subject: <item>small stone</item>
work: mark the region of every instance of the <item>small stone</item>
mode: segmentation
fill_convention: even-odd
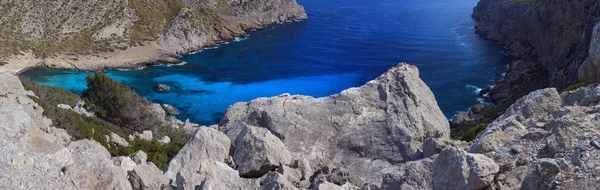
[[[171,141],[170,137],[166,136],[163,137],[159,140],[158,141],[162,144],[167,144],[171,142]]]

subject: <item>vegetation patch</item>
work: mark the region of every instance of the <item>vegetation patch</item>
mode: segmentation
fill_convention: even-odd
[[[144,0],[132,0],[128,2],[128,7],[133,10],[138,17],[138,20],[134,24],[131,30],[129,42],[132,45],[139,45],[140,42],[155,40],[162,34],[166,33],[171,24],[171,16],[177,13],[186,6],[184,3],[179,0],[174,0],[154,1],[150,3]]]
[[[566,90],[561,91],[561,94],[565,92],[568,92],[576,90],[583,87],[587,87],[589,85],[586,83],[579,83],[572,85],[567,87],[567,88],[564,89]]]
[[[487,128],[488,124],[479,124],[474,127],[471,128],[464,133],[459,139],[465,141],[470,141],[474,140],[477,136]]]
[[[151,107],[153,103],[135,93],[130,87],[122,84],[114,80],[102,73],[96,72],[95,74],[87,76],[86,79],[88,88],[83,92],[82,96],[85,100],[95,106],[89,108],[96,113],[98,117],[115,124],[123,127],[129,130],[140,132],[154,128],[160,125],[161,121],[157,117],[157,115],[153,113]]]
[[[31,96],[29,97],[44,109],[43,115],[51,119],[54,127],[65,129],[68,134],[72,136],[73,140],[89,139],[98,142],[108,150],[112,156],[127,156],[141,150],[148,154],[148,161],[152,162],[160,168],[164,168],[172,158],[174,158],[180,150],[189,140],[191,136],[180,129],[175,129],[162,125],[157,126],[155,129],[157,136],[170,136],[171,142],[166,144],[162,144],[156,140],[128,139],[130,146],[126,147],[122,147],[109,141],[106,137],[113,133],[121,137],[127,137],[135,131],[133,129],[120,126],[97,117],[89,117],[81,115],[71,110],[58,108],[58,104],[64,104],[75,105],[81,98],[66,90],[54,87],[40,85],[29,83],[22,78],[25,88],[34,92],[37,96]],[[109,85],[102,87],[114,87],[113,89],[99,88],[111,92],[103,92],[99,94],[107,94],[119,92],[122,90],[127,89],[132,92],[129,88],[121,84],[114,84],[115,81],[102,74],[94,74],[100,78]],[[132,99],[126,98],[110,99],[116,101],[132,101]],[[130,105],[127,103],[123,103],[115,102],[116,105]],[[133,95],[138,96],[137,94],[133,93],[127,95]]]

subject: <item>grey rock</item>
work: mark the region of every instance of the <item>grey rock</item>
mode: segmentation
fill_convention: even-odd
[[[129,145],[129,143],[124,139],[118,135],[114,133],[111,133],[109,137],[111,143],[112,142],[120,146],[124,147],[128,147]]]
[[[327,177],[328,181],[337,185],[343,186],[343,185],[347,184],[358,187],[362,187],[364,184],[363,180],[360,178],[355,174],[343,168],[337,168],[332,171],[332,173]]]
[[[287,178],[281,174],[280,174],[276,172],[269,172],[261,182],[261,189],[266,190],[294,190],[299,189],[287,180]]]
[[[141,132],[143,133],[134,132],[134,138],[138,138],[142,140],[151,140],[153,139],[153,135],[152,131],[147,130],[145,131]]]
[[[129,172],[128,179],[132,186],[133,190],[157,189],[158,190],[168,186],[168,179],[164,176],[162,171],[156,167],[152,162],[148,164],[144,164],[138,165],[134,167],[133,171]]]
[[[260,128],[252,126],[246,126],[235,140],[235,149],[233,157],[238,167],[237,169],[242,177],[259,177],[277,168],[281,165],[287,165],[291,163],[292,158],[289,152],[281,140],[280,140],[268,130],[264,128]]]
[[[451,140],[443,139],[435,139],[429,138],[424,141],[423,148],[423,158],[427,158],[436,154],[438,154],[445,148],[450,146],[454,146],[452,141]]]
[[[532,164],[526,177],[523,181],[522,188],[527,189],[551,189],[553,185],[551,182],[554,177],[561,171],[559,166],[555,160],[549,159],[541,159],[536,161],[536,162]]]
[[[436,159],[433,165],[433,189],[482,189],[492,184],[495,174],[499,172],[499,167],[492,159],[480,154],[471,154],[455,148],[450,147],[443,150]]]
[[[416,161],[411,161],[397,167],[393,167],[384,169],[383,174],[383,181],[380,189],[397,189],[416,190],[420,190],[433,189],[433,175],[434,171],[432,167],[437,155],[430,157]]]
[[[350,163],[347,168],[361,176],[365,182],[378,184],[381,180],[380,170],[373,164],[397,164],[422,158],[422,152],[423,139],[430,138],[441,138],[448,139],[450,132],[448,122],[440,110],[433,94],[419,77],[419,73],[416,67],[403,63],[391,69],[383,75],[361,87],[348,89],[336,95],[317,99],[305,96],[293,96],[286,94],[277,97],[267,98],[261,98],[245,103],[237,103],[229,108],[220,123],[219,129],[235,140],[245,126],[250,125],[267,129],[274,135],[281,139],[293,156],[303,156],[309,160],[334,160],[341,163]],[[377,162],[368,162],[374,158]]]
[[[156,118],[161,122],[165,122],[166,113],[163,109],[160,104],[155,104],[155,103],[150,106],[147,108],[151,110],[152,115]]]
[[[68,105],[64,104],[58,104],[57,107],[59,108],[68,110],[72,110],[72,107]]]
[[[327,182],[323,182],[323,183],[318,184],[315,189],[316,190],[348,190],[340,186],[336,185],[332,183]]]
[[[238,189],[244,187],[259,187],[259,180],[241,178],[236,170],[233,169],[224,163],[229,157],[231,142],[226,135],[217,130],[205,127],[200,127],[195,134],[190,140],[170,162],[164,175],[170,180],[171,185],[177,189],[194,189],[198,187],[201,189]]]
[[[134,162],[139,165],[142,164],[146,164],[147,160],[147,154],[143,151],[139,151],[129,156],[133,162]]]
[[[170,137],[166,136],[163,136],[162,138],[158,140],[161,144],[167,144],[171,142],[171,141]]]

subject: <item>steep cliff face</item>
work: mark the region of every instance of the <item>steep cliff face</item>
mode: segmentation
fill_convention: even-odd
[[[476,27],[477,33],[500,44],[505,45],[507,54],[514,60],[504,79],[499,80],[496,87],[492,90],[491,97],[493,102],[497,104],[511,103],[533,90],[551,86],[562,89],[579,81],[590,82],[598,82],[593,74],[586,74],[585,71],[590,69],[582,69],[581,65],[590,57],[590,47],[593,31],[599,20],[600,12],[600,6],[596,0],[578,0],[572,1],[552,0],[548,1],[534,0],[529,1],[493,0],[481,0],[474,10],[473,17],[480,22]]]
[[[16,1],[0,1],[0,22],[3,27],[0,30],[0,60],[13,65],[18,61],[24,59],[14,55],[30,53],[37,63],[43,63],[51,67],[88,70],[96,70],[108,67],[134,67],[141,63],[150,63],[159,61],[170,62],[176,61],[173,56],[213,45],[217,42],[245,35],[243,30],[263,27],[268,24],[279,23],[287,20],[306,19],[304,9],[293,0],[267,0],[233,1],[218,0],[202,1],[158,0],[147,1],[135,0],[85,1],[72,1],[62,0],[56,1],[18,0]]]

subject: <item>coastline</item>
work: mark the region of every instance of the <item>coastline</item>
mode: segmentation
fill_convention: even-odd
[[[209,41],[194,48],[189,49],[176,53],[170,53],[163,50],[157,42],[150,42],[144,45],[131,47],[123,50],[116,50],[113,52],[101,52],[94,54],[71,54],[73,55],[62,54],[54,55],[47,58],[41,58],[35,57],[30,51],[22,55],[14,55],[8,56],[5,61],[9,63],[0,67],[0,72],[7,71],[17,75],[31,69],[46,67],[49,68],[63,70],[86,71],[100,71],[126,69],[142,69],[148,66],[161,65],[175,65],[183,63],[178,57],[191,53],[198,52],[208,48],[216,47],[218,44],[232,42],[239,38],[243,38],[247,36],[247,31],[261,30],[268,26],[273,25],[304,21],[308,18],[296,18],[286,20],[276,23],[268,24],[258,27],[245,26],[243,35],[233,35],[220,39]]]

